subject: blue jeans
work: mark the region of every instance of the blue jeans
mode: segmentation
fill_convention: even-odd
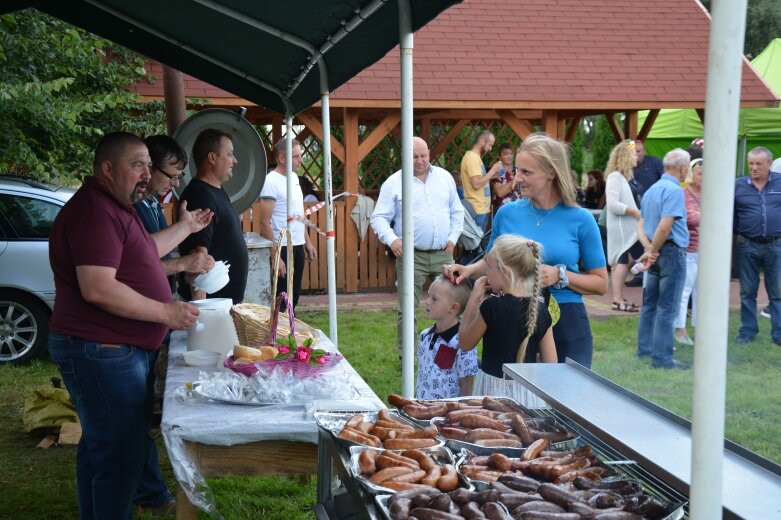
[[[736,239],[736,253],[737,267],[740,284],[741,312],[741,327],[738,335],[753,339],[758,333],[757,310],[756,300],[759,284],[759,270],[763,267],[765,286],[770,303],[771,325],[771,337],[776,343],[781,342],[781,239],[765,244],[754,242],[739,234]]]
[[[171,499],[157,465],[156,449],[150,434],[152,403],[148,393],[157,352],[147,351],[131,345],[103,345],[69,336],[49,333],[49,350],[52,360],[56,363],[76,409],[81,423],[82,435],[77,452],[77,491],[81,519],[131,519],[135,494],[141,492],[148,505],[158,505]],[[156,472],[157,484],[153,482],[154,478],[140,482]],[[155,464],[154,468],[145,469],[146,464]]]
[[[643,357],[651,356],[652,365],[656,367],[671,366],[673,359],[673,327],[678,311],[686,275],[686,250],[672,244],[666,244],[661,248],[658,259],[647,271],[638,331],[638,356]]]

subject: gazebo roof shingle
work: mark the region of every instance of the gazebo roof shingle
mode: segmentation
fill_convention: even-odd
[[[518,109],[529,108],[588,109],[597,106],[620,109],[704,106],[710,17],[697,0],[656,0],[652,2],[625,0],[466,0],[444,12],[414,35],[414,99],[417,108],[487,108],[497,106]],[[335,105],[347,106],[371,102],[376,106],[396,106],[400,101],[398,47],[331,94]],[[778,106],[778,99],[744,59],[741,96],[742,106]],[[187,96],[210,97],[216,99],[234,97],[226,92],[186,76],[185,91]],[[136,87],[139,94],[162,98],[162,85],[140,85]],[[162,77],[159,64],[150,64],[153,74]]]

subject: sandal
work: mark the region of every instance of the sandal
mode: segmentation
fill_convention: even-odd
[[[639,312],[639,307],[635,304],[624,299],[623,302],[612,302],[612,310],[630,313],[635,313]]]

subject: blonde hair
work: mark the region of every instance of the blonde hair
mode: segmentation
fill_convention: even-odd
[[[686,177],[685,182],[690,183],[692,182],[694,170],[695,167],[703,167],[703,159],[701,158],[691,160],[689,170]]]
[[[432,285],[436,283],[441,285],[446,288],[447,293],[453,301],[459,304],[459,315],[462,314],[465,309],[471,294],[472,290],[469,283],[465,281],[457,285],[451,282],[447,277],[442,274],[439,274],[432,283]]]
[[[631,140],[623,140],[614,147],[610,153],[606,168],[606,172],[611,173],[617,171],[623,175],[627,181],[632,179],[633,171],[632,159],[635,151],[635,143]]]
[[[525,152],[535,158],[544,171],[555,174],[553,183],[563,204],[572,207],[577,207],[577,191],[569,163],[569,145],[564,142],[554,139],[541,132],[531,134],[524,140],[519,148],[518,153]]]
[[[541,287],[541,260],[542,246],[538,243],[518,235],[506,234],[497,238],[494,242],[491,251],[494,255],[499,269],[506,267],[505,273],[512,288],[524,287],[530,298],[527,317],[528,334],[520,346],[516,358],[516,362],[523,362],[529,339],[534,333],[538,316],[538,303]]]

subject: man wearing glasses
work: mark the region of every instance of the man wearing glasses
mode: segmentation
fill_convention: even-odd
[[[172,189],[176,188],[183,176],[182,171],[187,164],[188,159],[186,153],[174,139],[166,135],[156,135],[148,137],[144,141],[149,151],[152,162],[150,170],[151,176],[143,199],[135,203],[134,206],[146,230],[152,234],[167,228],[168,224],[163,213],[159,200],[163,197]],[[192,254],[175,258],[169,253],[161,258],[165,272],[171,285],[172,293],[175,289],[175,274],[181,272],[199,274],[207,273],[214,266],[214,260],[208,253],[198,252]]]

